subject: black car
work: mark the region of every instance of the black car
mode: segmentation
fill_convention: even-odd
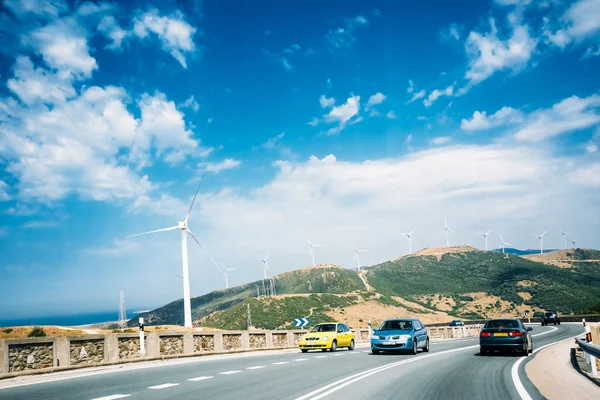
[[[480,333],[480,355],[486,355],[493,351],[502,350],[516,351],[523,355],[527,355],[533,351],[532,335],[528,332],[534,330],[530,327],[525,327],[520,319],[491,319],[486,322]]]
[[[449,326],[464,326],[464,322],[459,320],[454,320],[449,323]]]
[[[552,310],[550,310],[545,313],[541,323],[542,326],[550,324],[559,325],[560,325],[560,319],[557,312]]]

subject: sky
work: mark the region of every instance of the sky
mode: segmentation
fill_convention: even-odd
[[[488,232],[490,249],[500,245],[500,235],[515,248],[537,248],[542,231],[545,249],[563,247],[562,232],[579,247],[599,248],[600,212],[600,0],[548,1],[515,0],[398,2],[394,1],[139,1],[122,2],[6,0],[0,5],[0,240],[0,317],[13,318],[118,309],[120,291],[124,291],[129,311],[156,307],[182,297],[181,235],[178,230],[128,238],[132,234],[174,226],[185,218],[201,176],[205,175],[188,222],[192,232],[216,262],[230,268],[229,283],[235,285],[262,279],[262,259],[269,252],[269,276],[311,265],[307,238],[316,245],[316,262],[356,267],[352,245],[362,250],[361,265],[372,265],[408,254],[407,232],[413,231],[413,250],[445,245],[444,217],[452,231],[449,243],[484,247],[482,232]],[[224,275],[196,243],[189,240],[191,295],[196,296],[224,287]]]

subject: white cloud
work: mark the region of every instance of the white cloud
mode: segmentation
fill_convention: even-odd
[[[423,90],[413,93],[413,94],[412,98],[407,102],[410,103],[411,103],[421,98],[425,97],[426,92],[424,88]]]
[[[575,170],[569,174],[569,178],[573,183],[584,186],[588,186],[597,188],[600,187],[600,163],[594,163],[580,168]]]
[[[332,107],[335,103],[335,99],[333,98],[328,98],[324,95],[321,95],[319,101],[322,108],[327,108]]]
[[[58,226],[60,223],[60,221],[50,220],[33,220],[25,222],[21,226],[21,227],[27,229],[31,229],[50,228]]]
[[[369,110],[372,106],[377,105],[382,103],[386,100],[386,96],[383,93],[379,92],[375,94],[370,96],[365,107],[365,110]]]
[[[207,170],[205,171],[209,172],[218,173],[222,171],[235,168],[241,165],[241,161],[229,158],[227,158],[222,161],[218,163],[203,163],[198,166],[203,167]]]
[[[387,118],[390,119],[396,119],[397,117],[397,116],[393,110],[390,110],[386,115]]]
[[[34,14],[41,17],[56,17],[69,11],[69,7],[64,0],[6,0],[2,3],[18,17],[23,20],[29,18],[28,14]]]
[[[289,54],[293,54],[301,50],[301,46],[297,44],[291,44],[289,47],[284,49],[283,52],[284,53]]]
[[[320,122],[321,121],[317,118],[315,117],[312,119],[307,124],[313,127],[317,126]]]
[[[494,17],[489,19],[491,29],[489,33],[470,32],[465,43],[465,48],[469,61],[469,67],[465,74],[465,78],[469,80],[469,85],[474,85],[488,78],[498,71],[508,70],[514,73],[518,72],[528,65],[530,59],[537,45],[537,39],[531,37],[529,33],[529,27],[522,23],[520,16],[512,12],[508,17],[511,33],[508,38],[504,40],[499,37]],[[463,94],[462,90],[459,94]]]
[[[531,3],[531,0],[495,0],[496,3],[502,6],[523,6],[527,5]]]
[[[455,23],[453,23],[446,29],[444,29],[440,31],[440,36],[442,40],[447,41],[459,41],[460,39],[460,30],[459,26]]]
[[[180,108],[189,108],[193,110],[194,112],[198,111],[200,107],[198,102],[195,100],[193,95],[191,95],[185,102],[179,105]]]
[[[564,14],[563,18],[569,26],[567,29],[567,33],[575,39],[580,40],[584,38],[589,37],[596,33],[600,30],[600,0],[579,0],[571,5],[571,6]]]
[[[327,133],[330,134],[336,134],[342,131],[347,124],[353,122],[352,119],[358,115],[360,108],[360,96],[352,95],[354,96],[349,97],[345,103],[338,106],[333,107],[330,112],[323,117],[325,122],[337,122],[338,126],[330,129]],[[358,123],[358,118],[353,121]]]
[[[133,253],[134,251],[138,250],[139,246],[139,242],[131,240],[125,240],[114,238],[110,246],[105,247],[89,248],[82,249],[82,252],[93,255],[100,256],[122,256],[129,253]]]
[[[446,88],[447,89],[440,90],[436,89],[431,92],[427,98],[423,102],[423,103],[426,107],[430,107],[439,97],[444,96],[452,96],[454,88],[454,87],[455,86],[451,85]]]
[[[195,33],[197,29],[193,27],[183,20],[183,14],[177,12],[169,17],[163,16],[161,17],[157,9],[153,9],[137,16],[134,23],[133,34],[143,39],[149,36],[150,33],[155,34],[161,41],[163,49],[168,52],[186,69],[187,65],[185,54],[192,54],[195,50],[195,45],[192,37]]]
[[[590,153],[594,153],[598,151],[598,145],[595,143],[590,141],[586,146],[585,148],[586,152]]]
[[[87,38],[87,33],[77,22],[75,18],[71,17],[65,17],[35,30],[28,35],[23,37],[23,43],[32,46],[38,54],[41,54],[47,65],[59,71],[59,75],[63,80],[72,77],[76,79],[89,78],[94,70],[98,68],[96,60],[90,56]]]
[[[114,17],[110,15],[105,15],[101,21],[98,26],[98,31],[104,34],[104,35],[112,42],[105,46],[108,49],[116,50],[122,48],[122,44],[124,40],[130,33],[122,29],[119,25]]]
[[[451,137],[445,136],[441,137],[437,137],[431,140],[430,141],[431,144],[436,145],[442,145],[447,143],[451,141]]]
[[[410,144],[412,142],[413,136],[410,134],[406,136],[405,142],[406,144]]]
[[[9,190],[10,188],[7,183],[2,180],[0,180],[0,201],[7,201],[11,199],[11,197],[9,194]]]
[[[599,44],[595,50],[593,46],[592,47],[588,47],[582,56],[582,58],[583,60],[588,59],[594,57],[600,56],[600,46]]]
[[[409,85],[407,89],[407,93],[412,93],[414,90],[414,85],[412,80],[409,80]]]
[[[422,121],[428,120],[427,119],[427,117],[423,116],[419,116],[418,115],[417,120]]]
[[[346,19],[344,26],[327,32],[326,38],[332,51],[343,51],[352,47],[356,40],[355,33],[356,27],[368,25],[368,19],[360,15],[351,19]]]
[[[461,129],[465,131],[471,131],[484,130],[508,124],[520,123],[524,118],[523,113],[510,107],[504,107],[488,117],[486,112],[475,111],[471,119],[463,119],[461,122]]]
[[[483,112],[476,111],[470,120],[462,119],[461,128],[467,131],[483,130],[506,125],[514,128],[514,135],[516,139],[521,141],[538,142],[563,134],[592,127],[600,123],[600,95],[594,94],[584,98],[573,96],[563,100],[549,108],[536,110],[526,115],[521,112],[510,107],[504,107],[492,115],[488,117],[485,111]]]

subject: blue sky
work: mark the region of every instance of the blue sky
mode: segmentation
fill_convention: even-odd
[[[369,250],[360,257],[366,266],[408,253],[407,238],[401,234],[415,228],[413,250],[444,245],[444,217],[455,232],[450,243],[483,247],[481,232],[491,229],[490,247],[498,247],[501,238],[520,249],[540,246],[533,234],[548,231],[543,240],[546,248],[562,247],[562,229],[581,247],[598,247],[600,176],[600,0],[534,2],[523,0],[444,2],[427,1],[409,5],[404,2],[228,1],[93,2],[6,0],[0,10],[0,36],[4,44],[0,56],[0,315],[9,318],[117,309],[120,290],[124,290],[129,309],[154,307],[181,297],[181,257],[178,231],[125,239],[130,234],[171,226],[184,218],[202,173],[206,175],[188,225],[213,257],[230,269],[230,283],[239,284],[262,278],[260,259],[270,252],[271,275],[310,265],[306,237],[324,246],[317,249],[317,262],[354,267],[352,245]],[[223,275],[195,243],[189,244],[192,296],[224,287]]]

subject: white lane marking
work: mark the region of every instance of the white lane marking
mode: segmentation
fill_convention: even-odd
[[[234,374],[242,372],[241,370],[234,370],[230,371],[222,372],[219,374],[223,375],[227,375]]]
[[[99,398],[91,399],[94,400],[114,400],[124,398],[131,396],[130,394],[114,394],[116,395],[107,396]]]
[[[265,368],[265,366],[254,366],[252,367],[248,367],[245,369],[249,370],[253,370]]]
[[[320,356],[316,356],[313,358],[326,358],[329,356],[323,355],[318,355]]]
[[[301,358],[299,359],[295,359],[291,361],[298,362],[309,360],[306,358]]]
[[[330,394],[339,390],[348,385],[381,371],[405,364],[433,357],[436,357],[441,355],[479,347],[479,345],[470,346],[464,347],[418,356],[413,357],[406,360],[400,361],[374,368],[355,374],[323,387],[295,399],[298,400],[304,400],[310,398],[314,400],[320,399]],[[312,397],[322,392],[325,392],[314,398]]]
[[[158,390],[167,388],[180,385],[178,384],[180,383],[167,383],[165,384],[148,387],[148,389]]]
[[[271,364],[273,365],[282,365],[290,363],[288,361],[284,361],[282,362],[277,362]]]
[[[199,377],[188,379],[188,381],[200,381],[204,380],[211,379],[214,377],[212,376],[202,376],[200,377]]]
[[[358,354],[360,353],[356,352],[353,351],[347,354],[354,355]]]
[[[340,353],[337,353],[333,354],[333,356],[342,356],[344,355]]]
[[[511,370],[511,376],[514,384],[519,395],[522,400],[532,400],[531,396],[528,393],[520,379],[519,372],[519,367],[521,363],[528,359],[528,357],[522,357],[516,361]],[[571,340],[581,335],[581,333],[572,337],[555,342],[547,344],[538,348],[531,353],[534,354],[549,346],[557,344],[566,341]],[[538,335],[538,336],[543,334],[548,332],[543,333]]]
[[[540,336],[543,335],[548,334],[554,332],[559,329],[556,327],[551,327],[550,326],[551,330],[536,334],[533,334],[532,337]]]

